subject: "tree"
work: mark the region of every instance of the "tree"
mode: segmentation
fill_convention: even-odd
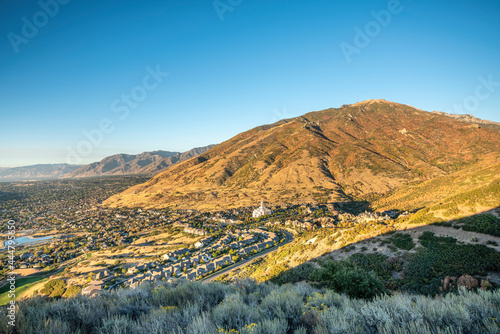
[[[337,292],[346,294],[351,297],[370,299],[385,292],[385,289],[382,283],[373,272],[368,272],[360,268],[356,267],[352,264],[344,261],[327,261],[324,265],[322,269],[317,270],[310,275],[310,279],[317,281],[331,289]]]
[[[78,295],[82,290],[83,289],[79,286],[70,286],[62,296],[65,298],[69,298]]]
[[[41,293],[45,295],[48,295],[53,298],[60,297],[64,294],[66,284],[64,280],[60,279],[56,279],[50,281],[46,283],[40,292]]]

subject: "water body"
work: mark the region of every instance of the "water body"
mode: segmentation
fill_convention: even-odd
[[[29,237],[22,237],[16,238],[12,241],[14,241],[16,245],[20,245],[34,243],[39,243],[44,242],[53,238],[52,236],[50,236],[46,237],[35,238]],[[8,245],[8,240],[6,242],[5,240],[3,244],[6,248]]]

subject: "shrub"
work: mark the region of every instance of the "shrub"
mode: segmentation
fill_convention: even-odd
[[[466,231],[472,231],[480,233],[487,234],[495,236],[500,237],[500,220],[495,216],[491,214],[480,214],[458,220],[457,223],[463,223],[462,229]]]
[[[82,292],[82,288],[79,286],[70,286],[62,296],[66,298],[74,297],[75,296]]]
[[[91,298],[81,295],[68,299],[55,299],[39,297],[18,301],[14,333],[56,333],[81,334],[85,333],[188,334],[208,334],[225,333],[258,334],[313,333],[317,334],[348,333],[498,333],[500,314],[500,290],[479,291],[475,292],[462,289],[441,298],[401,294],[389,296],[381,295],[369,300],[351,298],[328,290],[317,290],[304,283],[293,285],[289,284],[278,287],[272,284],[259,284],[249,281],[239,281],[224,287],[225,297],[220,300],[221,284],[194,282],[175,282],[162,283],[158,286],[144,284],[135,289],[123,289],[111,292],[106,292]],[[151,299],[154,294],[164,290],[170,291],[169,298],[182,298],[182,292],[199,293],[203,295],[198,305],[191,295],[188,302],[178,301],[177,305],[154,306],[158,301]],[[0,324],[0,333],[12,333],[12,328],[3,320]],[[8,310],[0,307],[0,318],[6,317]],[[217,321],[223,322],[225,327],[218,327]],[[465,281],[474,283],[469,277]],[[215,296],[210,296],[212,290]]]
[[[405,250],[409,250],[413,249],[415,245],[410,234],[406,234],[398,233],[393,235],[390,239],[394,245],[398,248]]]
[[[65,288],[66,284],[64,280],[60,279],[55,279],[47,282],[44,286],[40,291],[41,294],[48,295],[51,297],[61,297],[65,292]]]
[[[485,275],[489,271],[499,272],[500,264],[500,253],[484,245],[460,245],[456,243],[456,239],[449,237],[436,237],[432,232],[424,232],[419,239],[424,248],[418,248],[417,253],[408,257],[408,263],[405,269],[403,283],[404,289],[414,292],[432,295],[438,293],[441,282],[446,276],[457,277],[464,275]]]
[[[223,302],[218,305],[213,311],[215,323],[218,327],[228,330],[234,329],[239,330],[246,324],[255,322],[261,318],[260,310],[251,307],[243,302],[243,298],[240,293],[227,295]]]
[[[369,299],[384,293],[385,289],[382,283],[377,277],[373,271],[369,272],[357,267],[346,261],[327,261],[324,265],[324,267],[315,271],[311,276],[312,279],[329,288],[337,292],[346,294],[351,297],[361,298],[365,298]]]
[[[307,262],[285,271],[281,273],[275,278],[272,281],[278,284],[295,283],[301,281],[306,280],[310,274],[314,270],[314,266],[310,263]]]
[[[286,321],[290,327],[295,328],[300,322],[300,317],[302,314],[303,301],[301,296],[296,291],[292,289],[290,285],[286,285],[277,290],[273,291],[262,300],[261,306],[263,311],[271,318],[278,318]]]

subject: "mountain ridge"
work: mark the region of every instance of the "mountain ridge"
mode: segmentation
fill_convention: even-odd
[[[377,197],[411,181],[430,179],[450,173],[471,164],[478,163],[486,153],[500,154],[500,127],[494,125],[487,127],[467,123],[442,115],[428,112],[402,104],[381,100],[369,100],[350,105],[307,113],[301,116],[254,128],[241,133],[198,156],[177,165],[159,174],[149,181],[131,188],[105,201],[104,205],[185,208],[190,207],[206,210],[253,205],[263,199],[276,203],[331,202]]]
[[[135,155],[125,154],[118,154],[106,157],[100,161],[82,167],[76,170],[67,177],[76,178],[98,176],[104,176],[138,174],[156,174],[178,163],[196,156],[204,152],[215,145],[209,145],[204,147],[197,147],[185,152],[175,152],[158,150],[149,152],[143,152]]]
[[[199,147],[183,152],[175,152],[158,150],[149,152],[144,152],[134,155],[121,153],[106,157],[100,161],[91,163],[87,165],[73,165],[64,163],[48,164],[39,164],[27,166],[13,167],[0,167],[0,182],[9,182],[33,180],[68,179],[76,178],[106,176],[143,174],[149,174],[154,175],[169,168],[177,163],[184,161],[203,153],[215,145],[209,145],[204,147]]]

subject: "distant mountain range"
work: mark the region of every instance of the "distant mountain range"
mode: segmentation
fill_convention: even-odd
[[[145,152],[137,155],[119,154],[107,157],[100,161],[86,165],[54,164],[43,164],[28,166],[8,168],[0,168],[0,181],[8,182],[28,180],[42,180],[68,178],[75,178],[119,175],[142,174],[149,174],[154,175],[178,163],[194,157],[205,152],[215,145],[209,145],[209,146],[197,148],[184,152],[155,151],[151,152]]]
[[[274,204],[316,202],[333,202],[359,200],[371,201],[405,185],[451,174],[474,165],[479,166],[487,159],[498,164],[500,160],[500,126],[493,124],[484,125],[475,118],[458,118],[424,111],[410,106],[383,100],[370,100],[350,105],[314,112],[268,125],[263,125],[237,135],[196,157],[178,164],[159,174],[145,183],[133,187],[108,199],[103,203],[112,206],[194,208],[210,210],[254,205],[264,199]]]
[[[4,181],[8,182],[11,181],[30,180],[53,179],[61,178],[65,177],[79,168],[83,166],[79,165],[61,164],[39,164],[37,165],[25,166],[21,167],[5,168],[0,168],[0,181]]]
[[[107,157],[100,161],[82,167],[70,173],[67,177],[74,178],[97,176],[126,175],[131,174],[156,174],[167,169],[172,166],[178,163],[197,156],[203,153],[216,145],[208,145],[210,146],[195,148],[185,152],[177,152],[161,151],[145,152],[137,155],[119,154]]]

